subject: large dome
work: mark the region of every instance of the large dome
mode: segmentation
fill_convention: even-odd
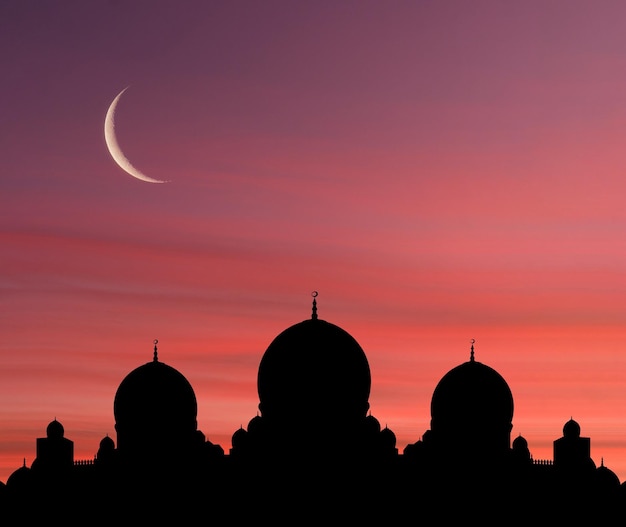
[[[270,344],[263,356],[258,371],[257,385],[260,402],[259,408],[264,418],[292,421],[300,416],[310,418],[317,415],[324,420],[351,420],[364,417],[367,413],[371,382],[370,368],[364,351],[355,339],[346,331],[334,324],[318,319],[314,302],[313,316],[284,330]]]
[[[118,436],[118,448],[123,449],[130,444],[142,443],[141,448],[147,447],[147,442],[164,442],[193,434],[197,427],[197,402],[193,388],[184,376],[171,366],[158,361],[155,345],[154,359],[130,372],[123,380],[119,386],[114,399],[114,408],[115,426]]]
[[[431,428],[438,438],[446,442],[463,442],[476,448],[486,449],[499,448],[509,448],[514,405],[511,391],[506,381],[496,370],[482,363],[474,361],[473,348],[470,360],[450,370],[440,381],[434,391],[431,402]]]

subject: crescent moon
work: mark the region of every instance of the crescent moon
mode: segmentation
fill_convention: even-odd
[[[110,154],[119,167],[132,176],[145,182],[156,183],[166,183],[167,181],[155,179],[147,176],[137,169],[133,165],[125,155],[120,147],[115,134],[115,111],[122,94],[129,88],[126,87],[116,96],[109,107],[105,118],[104,131],[105,141]]]

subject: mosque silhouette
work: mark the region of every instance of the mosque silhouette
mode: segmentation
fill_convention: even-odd
[[[197,427],[197,402],[194,390],[183,374],[159,360],[156,339],[153,359],[130,372],[119,384],[113,404],[117,444],[106,435],[93,459],[76,460],[62,424],[55,419],[47,425],[46,436],[36,439],[36,460],[15,470],[0,487],[0,509],[9,517],[65,523],[173,523],[180,525],[199,521],[241,524],[268,522],[276,524],[407,522],[429,521],[445,525],[459,521],[491,524],[590,522],[596,525],[623,520],[626,509],[626,485],[602,462],[598,467],[590,456],[590,438],[581,436],[581,426],[571,418],[563,425],[563,436],[554,440],[553,460],[533,460],[526,440],[521,435],[511,440],[514,404],[511,390],[501,374],[475,359],[473,340],[468,361],[450,369],[437,384],[432,395],[430,429],[399,453],[394,432],[372,415],[369,408],[371,377],[368,359],[358,342],[343,328],[318,318],[315,292],[311,318],[290,326],[275,337],[260,360],[257,381],[259,401],[257,414],[233,433],[229,452],[208,440]]]

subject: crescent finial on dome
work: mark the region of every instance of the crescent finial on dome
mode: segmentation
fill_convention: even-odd
[[[317,306],[316,297],[318,296],[318,292],[314,290],[311,294],[312,298],[313,296],[312,309],[312,319],[315,320],[318,318],[317,313]]]
[[[471,345],[470,358],[470,362],[474,362],[474,347],[475,339],[471,339]]]
[[[157,349],[158,339],[154,339],[154,353],[153,360],[154,362],[158,362],[158,356]]]

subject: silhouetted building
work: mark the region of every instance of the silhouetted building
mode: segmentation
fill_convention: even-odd
[[[0,503],[6,512],[28,511],[30,517],[45,520],[52,509],[65,524],[96,517],[101,521],[155,522],[195,520],[203,512],[244,522],[303,523],[293,515],[303,515],[307,521],[334,519],[339,522],[403,521],[430,507],[436,512],[435,523],[446,524],[454,521],[509,522],[536,521],[539,513],[543,522],[593,521],[596,526],[624,512],[626,488],[603,462],[597,468],[590,456],[590,438],[580,436],[580,425],[571,418],[563,427],[563,437],[554,440],[553,460],[533,460],[527,440],[520,435],[511,441],[514,407],[512,391],[500,373],[476,360],[472,341],[469,360],[451,369],[440,379],[432,395],[430,429],[399,453],[395,434],[370,413],[371,374],[367,357],[358,342],[342,328],[318,318],[315,293],[311,318],[288,327],[270,343],[260,361],[257,380],[259,401],[257,414],[233,433],[229,452],[207,440],[197,426],[197,402],[194,390],[183,374],[159,360],[156,340],[152,361],[135,368],[120,382],[113,404],[117,442],[105,435],[93,460],[74,460],[74,443],[65,437],[64,427],[55,419],[48,424],[45,437],[37,439],[37,455],[31,466],[20,466],[0,488]]]
[[[589,470],[596,467],[590,456],[591,446],[590,438],[580,436],[581,429],[579,424],[571,418],[563,427],[563,436],[554,441],[554,466],[566,470]]]
[[[74,445],[72,441],[64,437],[64,428],[61,423],[55,419],[47,425],[46,438],[38,438],[36,441],[36,459],[32,466],[42,470],[51,471],[65,471],[70,470],[74,462]]]

